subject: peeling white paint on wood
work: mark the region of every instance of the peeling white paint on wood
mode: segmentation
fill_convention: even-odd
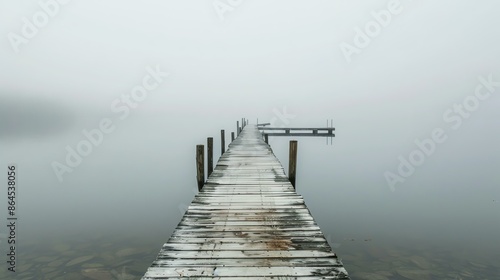
[[[167,243],[162,248],[157,258],[145,274],[142,280],[175,279],[232,279],[236,280],[251,279],[311,279],[349,279],[341,261],[337,258],[305,205],[303,197],[297,194],[288,180],[283,168],[255,126],[247,125],[240,135],[230,144],[228,149],[219,160],[213,172],[206,182],[202,190],[195,198]]]

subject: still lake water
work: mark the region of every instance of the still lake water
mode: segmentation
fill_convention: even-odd
[[[18,258],[19,262],[18,271],[15,278],[9,273],[2,270],[1,279],[46,279],[55,280],[64,279],[73,280],[96,279],[101,280],[110,279],[125,280],[140,279],[159,251],[160,247],[168,237],[157,234],[150,235],[146,238],[138,238],[137,234],[130,235],[123,232],[98,236],[91,236],[87,234],[67,236],[39,237],[30,236],[19,250]],[[500,276],[499,251],[488,255],[466,246],[441,246],[422,240],[411,240],[403,238],[396,240],[383,240],[371,235],[371,239],[361,239],[349,238],[330,241],[353,279],[496,279]]]
[[[495,169],[477,169],[477,160],[459,168],[451,169],[452,163],[446,156],[446,147],[406,182],[391,192],[383,178],[383,171],[394,169],[396,156],[381,157],[387,150],[361,146],[357,147],[343,146],[343,139],[336,139],[336,146],[325,146],[323,141],[300,139],[297,188],[334,250],[342,260],[353,279],[500,279],[500,212],[498,178]],[[18,232],[18,271],[15,277],[6,271],[5,254],[1,257],[0,279],[48,279],[52,280],[107,279],[140,279],[172,232],[182,216],[181,209],[192,200],[195,187],[193,157],[194,143],[189,143],[189,150],[169,151],[166,155],[154,151],[147,153],[139,148],[113,143],[113,149],[104,146],[61,185],[56,182],[50,168],[50,161],[61,156],[46,155],[47,160],[37,162],[32,158],[44,158],[44,151],[61,150],[61,145],[70,141],[54,144],[24,146],[8,151],[7,158],[15,158],[20,170],[20,218]],[[287,140],[276,140],[270,144],[287,171]],[[21,150],[28,150],[30,155],[23,158],[18,156]],[[5,253],[6,245],[3,235],[0,246]],[[159,139],[154,141],[165,143],[168,139]],[[182,146],[182,138],[174,147]]]

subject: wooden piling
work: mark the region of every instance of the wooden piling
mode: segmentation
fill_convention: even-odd
[[[204,145],[197,145],[196,148],[196,157],[197,171],[197,175],[198,191],[202,191],[201,190],[204,184]]]
[[[213,171],[213,139],[212,137],[208,137],[207,140],[207,178],[210,176]]]
[[[231,132],[231,142],[233,142],[235,138],[235,133],[233,132]]]
[[[238,137],[240,132],[239,121],[237,121],[237,122],[237,130],[236,131]]]
[[[223,130],[221,130],[221,155],[223,155],[225,151],[225,131]]]
[[[264,139],[266,144],[269,144],[268,134],[266,134],[268,133],[264,134]]]
[[[298,144],[296,140],[291,140],[289,146],[289,179],[291,183],[295,190],[296,186],[295,184],[296,182],[296,172],[297,156],[297,152]]]

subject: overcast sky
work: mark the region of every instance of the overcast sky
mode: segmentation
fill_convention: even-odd
[[[447,233],[464,232],[463,238],[494,240],[500,231],[499,149],[500,61],[498,33],[500,2],[492,0],[470,1],[326,1],[228,1],[137,1],[123,0],[54,2],[43,0],[44,8],[36,1],[0,1],[0,160],[3,171],[9,163],[18,164],[21,212],[27,227],[39,226],[51,232],[50,225],[63,225],[69,230],[88,224],[108,224],[113,220],[119,227],[172,228],[179,222],[181,203],[190,204],[195,186],[194,147],[213,135],[218,155],[220,129],[234,132],[236,121],[245,116],[254,124],[257,119],[278,126],[326,126],[326,119],[333,119],[337,134],[332,146],[326,146],[323,139],[299,139],[298,189],[325,232],[393,231],[398,227],[424,235],[432,231]],[[99,129],[102,134],[81,161],[70,166],[67,161],[69,151],[87,139],[83,130],[90,132]],[[286,169],[288,139],[272,139],[271,145]],[[414,142],[430,138],[427,153]],[[403,160],[414,166],[398,169]]]

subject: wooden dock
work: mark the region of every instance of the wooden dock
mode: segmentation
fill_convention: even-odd
[[[286,175],[282,166],[269,147],[263,140],[257,126],[247,125],[220,158],[213,172],[195,198],[167,243],[163,246],[157,258],[141,279],[145,280],[168,279],[343,279],[349,279],[343,265],[331,248],[306,206],[302,197],[296,193]]]

